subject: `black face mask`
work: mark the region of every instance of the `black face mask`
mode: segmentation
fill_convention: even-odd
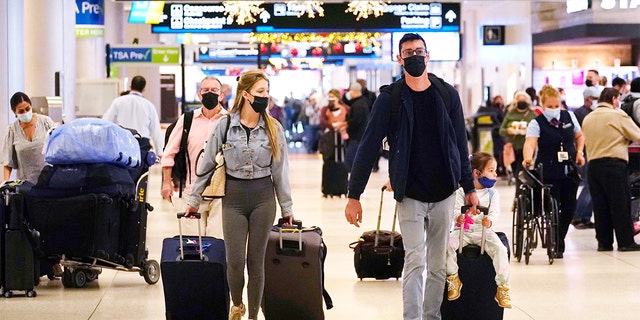
[[[202,103],[205,107],[206,109],[211,110],[215,108],[218,104],[219,95],[215,93],[211,92],[208,92],[202,95]]]
[[[255,112],[260,113],[264,112],[268,106],[269,102],[269,98],[268,97],[264,97],[254,96],[254,100],[252,104],[250,101],[251,108],[252,107]]]
[[[404,59],[404,68],[407,72],[407,73],[413,77],[417,77],[421,76],[424,72],[426,68],[425,57],[423,56],[414,55]]]
[[[529,104],[528,103],[523,101],[519,101],[518,103],[517,101],[517,109],[522,110],[527,110],[525,109],[529,108]]]
[[[585,81],[585,85],[588,87],[592,87],[593,85],[593,84],[592,80],[588,79]]]

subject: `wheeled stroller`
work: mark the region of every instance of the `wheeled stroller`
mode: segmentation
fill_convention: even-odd
[[[556,252],[559,235],[558,226],[559,207],[557,201],[551,193],[551,189],[552,185],[542,183],[542,165],[539,165],[537,169],[530,169],[524,168],[519,174],[519,178],[521,182],[519,189],[516,193],[513,206],[513,227],[512,238],[514,257],[520,262],[523,254],[527,265],[533,249],[537,248],[539,239],[542,248],[546,248],[549,261],[549,265],[553,263]]]

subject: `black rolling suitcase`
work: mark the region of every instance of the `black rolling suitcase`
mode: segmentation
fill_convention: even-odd
[[[122,257],[118,254],[119,244],[120,212],[121,208],[118,199],[103,193],[92,193],[59,199],[51,198],[31,198],[28,205],[29,220],[33,227],[41,233],[42,249],[46,255],[65,255],[69,258],[92,257],[121,263]]]
[[[39,176],[37,184],[23,183],[18,192],[27,195],[28,219],[41,234],[44,252],[48,257],[64,255],[68,258],[93,257],[120,264],[125,264],[124,251],[120,246],[121,220],[124,220],[123,213],[137,208],[135,187],[129,169],[116,165],[105,163],[96,163],[92,164],[66,164],[45,166]],[[122,228],[134,222],[136,229],[140,227],[138,221],[133,222],[126,220]]]
[[[322,171],[322,192],[324,197],[331,196],[329,197],[346,195],[348,186],[348,171],[343,162],[344,160],[344,151],[343,142],[338,131],[332,131],[324,134],[332,134],[334,139],[333,144],[334,151],[323,156],[324,160]]]
[[[39,235],[37,231],[33,230],[28,227],[24,218],[25,203],[23,195],[14,193],[13,187],[8,187],[3,185],[1,188],[2,197],[0,207],[0,221],[2,224],[0,227],[0,279],[1,295],[7,298],[13,296],[13,291],[24,291],[27,297],[36,297],[35,287],[38,285],[40,272],[39,261],[37,255],[39,239]]]
[[[498,320],[503,319],[504,313],[504,309],[499,306],[494,298],[496,293],[497,287],[495,280],[496,275],[492,259],[483,251],[484,241],[482,246],[472,245],[468,245],[459,250],[457,260],[459,268],[458,273],[460,279],[463,284],[460,297],[453,301],[448,301],[447,296],[447,289],[445,285],[443,301],[441,307],[442,320]],[[510,256],[510,249],[507,237],[503,232],[495,232],[506,247]]]
[[[384,193],[386,188],[383,186],[382,191],[377,226],[376,230],[367,231],[363,233],[358,241],[350,244],[350,246],[354,251],[354,265],[358,278],[374,278],[380,280],[392,278],[401,278],[404,264],[404,249],[401,235],[395,231],[395,227],[397,215],[397,206],[394,214],[392,231],[380,230],[380,226]]]
[[[326,248],[322,239],[322,231],[319,227],[303,228],[301,222],[295,227],[283,227],[280,223],[273,227],[270,233],[265,258],[265,282],[262,307],[266,320],[324,320],[323,297],[328,310],[333,307],[332,301],[324,287],[324,263],[326,256]]]
[[[162,277],[165,301],[166,319],[171,320],[185,319],[216,320],[227,320],[228,316],[230,300],[226,272],[226,261],[224,241],[213,237],[201,237],[199,228],[199,236],[182,236],[181,219],[184,214],[178,213],[180,235],[163,240],[161,263]],[[193,214],[199,219],[201,214]]]

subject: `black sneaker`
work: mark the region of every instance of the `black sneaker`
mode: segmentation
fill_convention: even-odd
[[[622,247],[618,247],[618,251],[625,252],[636,251],[640,251],[640,245],[634,243],[630,245]]]
[[[583,222],[578,220],[574,220],[572,223],[572,224],[575,228],[580,230],[587,229],[587,226]]]
[[[600,246],[599,244],[597,251],[601,252],[612,251],[613,251],[613,246]]]

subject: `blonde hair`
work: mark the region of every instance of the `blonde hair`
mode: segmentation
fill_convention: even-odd
[[[556,98],[560,99],[561,95],[559,91],[550,85],[545,85],[540,91],[539,93],[542,105],[544,105],[546,100],[549,98]]]
[[[259,70],[251,70],[243,73],[239,78],[235,97],[234,104],[230,112],[233,113],[240,112],[244,106],[245,102],[246,101],[242,95],[243,90],[248,92],[259,80],[265,80],[269,85],[269,80],[263,72]],[[281,155],[278,145],[278,137],[283,130],[279,122],[269,114],[269,113],[266,109],[260,113],[265,122],[267,130],[267,135],[272,149],[272,153],[274,160],[279,160]]]
[[[332,94],[333,95],[339,99],[341,95],[339,90],[337,89],[332,89],[330,90],[329,90],[328,94]]]

